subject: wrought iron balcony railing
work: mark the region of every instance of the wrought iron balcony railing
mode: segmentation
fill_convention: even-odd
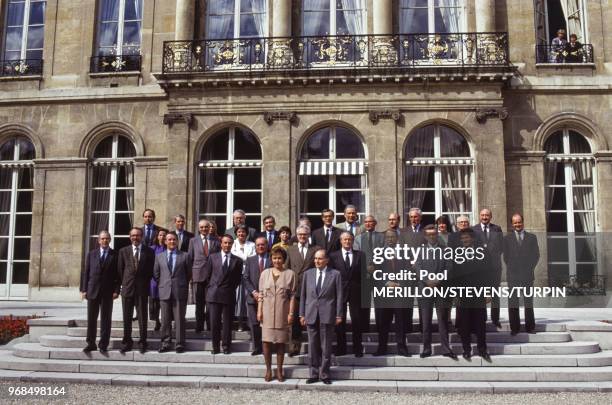
[[[141,54],[133,54],[129,55],[102,55],[91,57],[90,72],[93,73],[113,73],[117,72],[140,71],[141,67]]]
[[[583,44],[578,47],[573,48],[568,46],[538,45],[536,47],[536,62],[540,64],[553,63],[594,63],[593,47],[592,44]]]
[[[506,32],[490,33],[414,34],[384,35],[358,35],[285,38],[264,38],[176,41],[164,42],[162,73],[191,73],[257,71],[310,71],[330,69],[406,69],[425,67],[458,67],[509,66],[508,37]]]
[[[12,60],[0,61],[0,76],[23,76],[42,75],[43,63],[43,59],[20,59],[16,60]]]

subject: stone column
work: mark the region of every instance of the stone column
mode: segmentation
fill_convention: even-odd
[[[495,21],[495,0],[475,0],[476,28],[476,32],[496,32]]]
[[[292,24],[291,23],[292,18],[291,9],[291,1],[287,0],[272,0],[272,37],[291,37]]]
[[[393,12],[393,0],[375,0],[373,6],[373,35],[388,35],[392,34],[393,30],[393,18],[392,20]]]
[[[194,39],[195,11],[195,0],[176,0],[176,9],[175,32],[175,40],[190,40]]]

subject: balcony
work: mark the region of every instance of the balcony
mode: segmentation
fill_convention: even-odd
[[[10,60],[0,61],[0,77],[12,77],[35,76],[42,75],[43,65],[43,59],[19,59],[17,60]]]
[[[337,78],[343,80],[377,77],[385,80],[391,76],[396,79],[432,77],[436,80],[470,76],[479,77],[488,76],[505,79],[512,76],[514,69],[509,63],[508,40],[507,32],[493,33],[414,34],[351,36],[330,36],[287,38],[265,38],[177,41],[164,42],[162,72],[158,77],[161,84],[172,82],[180,85],[181,80],[200,82],[237,81],[242,84],[245,78],[250,78],[251,82],[263,79],[333,80]]]
[[[579,47],[574,49],[573,50],[567,47],[561,48],[557,46],[547,45],[536,45],[536,64],[594,64],[594,59],[593,48],[592,44],[583,44]]]
[[[90,63],[90,73],[108,73],[131,72],[139,72],[141,68],[141,54],[119,55],[112,55],[101,55],[92,57]]]

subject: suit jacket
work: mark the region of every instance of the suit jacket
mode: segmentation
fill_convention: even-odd
[[[347,268],[345,261],[345,253],[343,249],[330,253],[330,266],[340,271],[343,290],[343,296],[346,303],[350,300],[360,302],[361,294],[362,277],[365,278],[366,266],[366,258],[364,253],[357,250],[353,250],[353,259],[351,265]]]
[[[192,264],[192,282],[204,282],[206,277],[206,266],[208,259],[211,255],[220,251],[220,241],[216,238],[210,238],[208,245],[208,256],[205,256],[204,251],[204,245],[201,237],[199,234],[193,237],[189,242],[188,254],[190,261]]]
[[[384,247],[384,234],[380,232],[372,231],[372,246],[368,246],[368,232],[365,230],[355,237],[355,249],[363,252],[366,257],[366,261],[368,265],[372,264],[373,256],[373,249],[379,247]]]
[[[157,239],[160,230],[168,231],[166,229],[158,226],[159,225],[153,224],[153,230],[151,234],[151,236],[149,240],[147,240],[146,235],[146,226],[143,225],[141,229],[143,233],[143,236],[142,243],[147,246],[152,247]]]
[[[417,272],[417,278],[419,278],[421,270],[426,270],[428,274],[438,274],[442,273],[449,268],[449,262],[439,257],[435,256],[433,250],[428,257],[423,258],[419,257],[416,262],[414,267]],[[433,247],[428,244],[424,248],[437,248],[444,249],[445,245],[439,243],[437,246]],[[422,280],[420,279],[417,282],[419,287],[425,287],[427,279]],[[440,281],[437,285],[444,285],[444,281]]]
[[[155,257],[154,273],[154,277],[158,285],[160,300],[169,300],[171,299],[186,302],[188,298],[189,282],[191,278],[191,267],[188,254],[177,249],[175,250],[176,258],[172,273],[168,266],[168,252],[167,250]]]
[[[153,269],[155,261],[155,254],[153,250],[141,243],[139,260],[137,268],[134,268],[133,257],[133,249],[132,245],[125,246],[119,250],[118,259],[118,270],[121,281],[121,293],[122,297],[130,298],[136,295],[141,296],[149,296],[150,281],[153,276]]]
[[[257,304],[253,298],[252,293],[254,291],[259,291],[259,281],[260,277],[259,260],[260,258],[258,254],[248,257],[245,264],[245,269],[243,273],[243,279],[242,281],[246,295],[248,304]],[[264,270],[272,267],[272,262],[269,254],[266,253],[263,266]]]
[[[102,264],[100,260],[100,249],[96,248],[87,253],[84,270],[81,274],[80,287],[80,292],[86,292],[88,299],[94,300],[102,296],[112,296],[113,293],[119,293],[120,289],[120,280],[117,268],[117,252],[109,248],[105,259]]]
[[[317,269],[312,268],[305,272],[303,282],[301,288],[301,296],[299,313],[300,317],[304,317],[308,325],[315,325],[318,319],[321,324],[334,324],[337,317],[344,317],[345,301],[343,294],[342,283],[340,272],[328,266],[326,272],[324,280],[319,294],[316,293]]]
[[[194,236],[194,234],[188,231],[184,230],[183,232],[183,236],[182,243],[179,238],[179,240],[180,244],[179,249],[184,252],[188,252],[189,245],[190,241]],[[177,235],[179,234],[176,230],[177,234]]]
[[[280,235],[278,231],[279,230],[273,230],[273,241],[272,245],[268,245],[268,250],[270,250],[273,245],[279,242],[280,242]],[[253,241],[260,237],[268,238],[267,235],[267,231],[263,230],[261,232],[257,232],[254,237]]]
[[[422,230],[424,226],[421,224],[417,225],[417,227],[416,231],[412,229],[412,224],[408,224],[406,227],[402,228],[402,232],[415,233],[420,233],[424,232]]]
[[[426,243],[426,241],[423,232],[413,232],[411,227],[407,227],[402,229],[399,236],[398,241],[399,244],[407,244],[405,245],[416,247]]]
[[[243,267],[243,262],[241,258],[230,253],[229,267],[227,271],[223,271],[223,252],[211,254],[206,264],[205,277],[205,282],[208,286],[206,296],[206,302],[219,303],[229,305],[234,305],[236,297],[236,288],[241,284]]]
[[[355,237],[365,231],[362,225],[357,222],[355,222],[355,226],[353,232]],[[346,221],[341,223],[336,224],[336,228],[340,229],[342,233],[343,232],[348,230],[347,229],[348,224]]]
[[[524,284],[533,282],[534,278],[534,270],[540,258],[540,252],[537,238],[534,234],[527,232],[524,233],[524,238],[521,244],[518,243],[515,232],[510,232],[504,237],[503,244],[503,259],[506,264],[507,280],[510,285],[515,286],[520,286]]]
[[[250,241],[254,242],[257,232],[254,228],[249,227],[248,226],[247,231],[248,229],[247,240]],[[237,237],[237,236],[235,232],[235,229],[236,228],[232,227],[225,230],[225,234],[231,235],[236,241]]]
[[[306,254],[306,258],[304,259],[299,250],[299,244],[291,246],[287,249],[287,260],[285,263],[285,268],[293,270],[295,273],[297,278],[296,297],[299,298],[300,290],[304,272],[310,268],[314,267],[314,255],[316,251],[322,249],[318,246],[314,245],[309,245]]]
[[[340,249],[340,236],[342,232],[338,228],[331,226],[331,238],[328,243],[326,236],[326,231],[324,227],[317,229],[312,232],[312,240],[314,245],[317,245],[326,250],[328,254],[332,252]]]
[[[489,253],[490,263],[494,272],[496,277],[501,280],[502,265],[501,264],[501,257],[503,250],[503,233],[500,226],[490,223],[489,226],[489,240],[487,241],[485,233],[483,231],[480,223],[472,227],[472,228],[480,240],[481,245],[485,247]]]

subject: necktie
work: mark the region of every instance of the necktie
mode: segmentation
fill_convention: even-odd
[[[209,254],[208,239],[206,238],[204,238],[203,243],[204,254],[207,258]]]
[[[300,253],[303,259],[304,261],[306,257],[306,249],[304,245],[301,245],[300,248]]]
[[[518,232],[517,233],[517,241],[519,246],[523,245],[522,244],[523,239],[522,237],[522,233]]]
[[[327,228],[326,235],[326,241],[329,242],[330,242],[331,238],[331,229],[329,228]]]
[[[259,263],[259,269],[260,273],[262,273],[264,269],[264,261],[263,257],[260,256]]]
[[[179,243],[179,247],[182,246],[183,237],[183,233],[181,232],[179,232],[178,235]]]
[[[107,253],[107,250],[105,249],[103,249],[102,255],[100,257],[100,264],[103,264],[105,261]]]
[[[372,231],[368,231],[367,236],[367,243],[368,245],[366,250],[367,252],[371,252],[372,250]]]
[[[174,273],[173,262],[172,258],[173,252],[174,251],[169,251],[168,254],[168,267],[172,275]]]
[[[321,290],[322,281],[322,277],[323,273],[320,269],[318,272],[318,277],[316,285],[316,294],[319,295]]]
[[[139,257],[139,250],[137,246],[134,250],[133,261],[134,270],[137,271],[138,267]]]
[[[145,242],[148,246],[149,245],[151,241],[151,228],[152,227],[148,226],[147,227]]]
[[[487,225],[484,226],[485,236],[486,240],[489,241],[489,226]]]
[[[354,235],[353,226],[353,224],[348,224],[348,228],[347,231]]]
[[[229,269],[229,255],[226,254],[225,257],[224,262],[222,268],[224,273],[226,273]]]
[[[351,267],[350,260],[350,254],[347,250],[345,257],[345,264],[346,270],[350,270],[350,265]]]
[[[270,250],[273,244],[273,239],[272,232],[268,232],[268,247]]]

